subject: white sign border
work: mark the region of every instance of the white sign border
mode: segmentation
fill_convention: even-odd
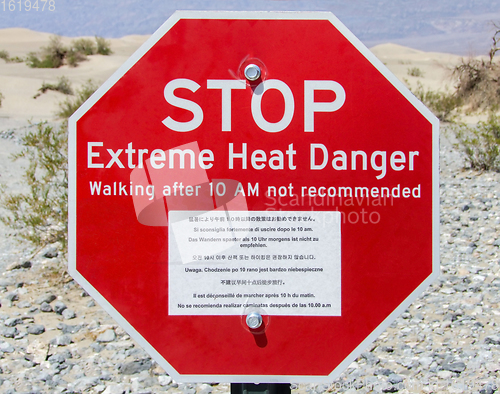
[[[68,205],[69,213],[68,270],[71,275],[136,342],[143,347],[164,370],[178,382],[195,382],[260,383],[315,383],[332,382],[374,341],[439,276],[440,272],[439,237],[439,121],[381,61],[337,18],[331,12],[301,11],[278,12],[274,11],[177,11],[81,106],[69,119],[68,155],[69,159],[69,187]],[[230,20],[243,19],[266,20],[328,20],[432,125],[432,215],[433,231],[432,240],[433,258],[431,275],[402,302],[386,319],[327,376],[289,375],[181,375],[144,338],[76,269],[76,228],[77,224],[76,209],[76,169],[77,123],[80,118],[148,52],[177,22],[184,19],[223,19]]]

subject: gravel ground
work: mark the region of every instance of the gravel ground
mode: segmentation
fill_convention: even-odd
[[[361,393],[495,393],[499,382],[500,362],[500,311],[498,307],[500,300],[500,262],[498,254],[500,245],[500,173],[480,173],[462,169],[462,158],[449,141],[444,130],[441,143],[441,254],[442,276],[357,359],[332,385],[292,385],[292,390],[300,394],[330,392]],[[0,393],[160,393],[209,394],[229,391],[229,384],[183,384],[172,381],[122,329],[67,276],[60,273],[64,263],[57,254],[57,245],[52,245],[30,257],[19,245],[16,250],[4,240],[0,245],[0,266],[10,264],[0,279]]]

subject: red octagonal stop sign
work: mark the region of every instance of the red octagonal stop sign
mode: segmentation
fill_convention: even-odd
[[[75,113],[70,122],[70,273],[166,371],[180,381],[275,382],[331,381],[356,358],[438,274],[438,120],[330,13],[277,13],[177,12]]]

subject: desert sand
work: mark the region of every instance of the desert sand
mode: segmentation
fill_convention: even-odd
[[[10,63],[0,60],[0,91],[4,96],[0,110],[0,127],[4,128],[6,124],[10,124],[29,120],[36,122],[43,120],[53,120],[58,104],[67,97],[57,92],[49,91],[36,99],[32,99],[43,83],[56,83],[59,77],[66,76],[71,82],[73,87],[77,89],[90,78],[97,84],[103,83],[146,40],[148,36],[127,36],[122,38],[109,40],[113,51],[111,56],[93,55],[76,67],[63,66],[57,69],[32,69],[24,63]],[[394,44],[383,44],[370,49],[374,54],[401,80],[413,87],[420,81],[426,88],[434,90],[446,90],[452,87],[451,68],[462,60],[459,56],[448,54],[424,52]],[[30,52],[35,52],[50,42],[50,34],[19,28],[0,29],[0,50],[8,51],[11,57],[18,56],[23,58]],[[418,68],[422,73],[422,77],[411,76],[408,71],[413,68]],[[74,38],[62,37],[63,43],[68,46]]]
[[[110,56],[92,56],[75,67],[63,66],[57,69],[36,69],[28,67],[25,63],[7,63],[0,60],[0,90],[4,97],[0,111],[0,118],[2,122],[6,119],[20,121],[29,119],[35,122],[43,120],[52,120],[57,109],[57,104],[67,97],[60,93],[49,91],[36,99],[32,99],[43,83],[56,83],[59,77],[65,76],[71,81],[73,88],[77,89],[89,79],[100,85],[148,38],[144,36],[128,36],[120,39],[109,40],[114,54]],[[0,29],[0,50],[7,50],[11,57],[18,56],[23,58],[30,52],[39,51],[40,47],[48,45],[51,35],[20,28]],[[63,36],[63,43],[68,46],[73,39]]]

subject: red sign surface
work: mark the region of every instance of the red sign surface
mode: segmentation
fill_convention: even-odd
[[[438,276],[438,121],[331,13],[176,12],[70,119],[70,273],[177,381],[274,382],[332,381]],[[250,310],[258,310],[264,323],[253,331],[244,322]],[[245,77],[245,67],[257,65],[262,73],[254,82]]]

